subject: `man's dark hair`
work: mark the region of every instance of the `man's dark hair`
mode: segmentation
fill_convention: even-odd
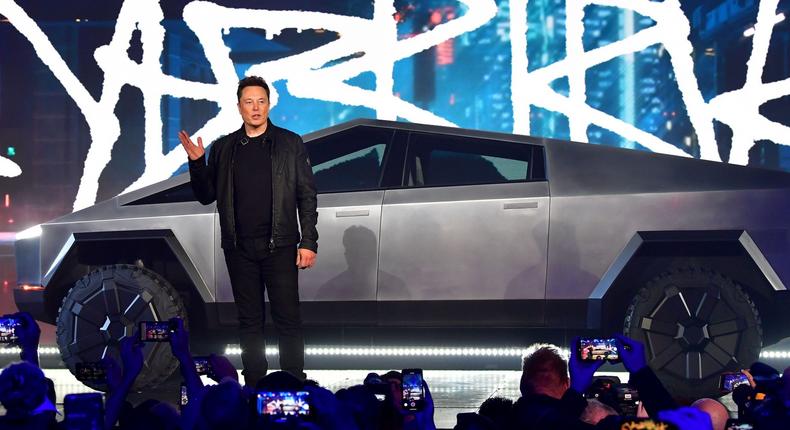
[[[568,366],[566,361],[562,356],[558,348],[552,345],[536,345],[537,349],[533,352],[523,358],[522,369],[522,393],[530,392],[534,392],[537,387],[545,387],[568,382]]]
[[[515,427],[514,422],[514,403],[511,399],[502,397],[491,397],[484,401],[479,408],[478,414],[489,419],[500,429],[510,429]]]
[[[238,85],[237,94],[237,100],[240,101],[242,91],[245,87],[254,86],[258,86],[263,88],[266,92],[268,98],[270,95],[270,90],[268,85],[264,79],[260,77],[256,76],[250,76],[240,80]]]

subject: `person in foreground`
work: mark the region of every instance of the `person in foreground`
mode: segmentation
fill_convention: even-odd
[[[260,77],[252,76],[240,80],[237,90],[238,108],[243,124],[238,130],[213,141],[207,161],[202,139],[198,136],[196,145],[184,130],[179,133],[180,142],[188,154],[192,188],[198,200],[205,205],[216,201],[221,231],[221,246],[224,252],[239,318],[239,337],[246,386],[252,386],[267,373],[268,365],[265,354],[264,331],[265,313],[264,290],[269,298],[273,320],[279,336],[279,352],[281,368],[304,380],[304,343],[298,291],[298,269],[308,269],[315,264],[317,249],[317,195],[308,154],[300,136],[273,124],[269,118],[270,92],[268,84]]]

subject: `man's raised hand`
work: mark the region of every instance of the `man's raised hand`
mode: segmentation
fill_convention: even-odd
[[[205,150],[203,145],[202,138],[198,137],[197,140],[197,146],[192,142],[190,136],[183,130],[178,133],[178,137],[182,145],[186,151],[190,160],[196,160],[200,158],[205,154]]]

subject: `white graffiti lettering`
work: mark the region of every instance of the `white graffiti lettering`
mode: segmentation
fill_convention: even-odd
[[[100,175],[110,161],[112,149],[122,130],[114,111],[123,85],[138,87],[143,95],[145,118],[144,172],[124,192],[128,192],[168,178],[186,159],[180,146],[163,154],[161,102],[163,95],[215,102],[220,111],[197,130],[187,130],[209,142],[235,128],[238,121],[234,89],[239,79],[222,36],[231,28],[262,28],[270,38],[286,29],[306,30],[319,29],[341,33],[341,37],[313,50],[252,66],[246,74],[262,76],[270,82],[282,81],[293,96],[374,109],[377,118],[454,126],[451,121],[399,98],[393,91],[395,62],[482,27],[498,14],[495,0],[460,0],[466,10],[462,15],[414,37],[398,40],[393,1],[375,0],[372,19],[316,12],[229,8],[205,1],[192,1],[183,10],[183,20],[200,41],[217,83],[211,84],[189,81],[165,74],[160,61],[164,46],[163,13],[158,0],[127,0],[122,4],[111,43],[97,48],[93,56],[105,75],[99,100],[94,100],[38,26],[14,0],[0,0],[0,12],[32,45],[39,58],[49,68],[84,115],[92,139],[73,206],[74,211],[95,204]],[[631,55],[658,43],[669,53],[681,96],[699,143],[701,159],[720,160],[713,128],[714,119],[728,125],[734,132],[729,162],[746,165],[750,148],[760,139],[790,146],[790,128],[763,117],[758,110],[764,103],[790,94],[790,79],[769,83],[761,82],[774,25],[778,0],[761,0],[744,87],[722,94],[705,103],[694,73],[689,23],[677,0],[567,0],[566,5],[566,58],[529,72],[527,68],[527,0],[510,0],[511,85],[514,133],[530,134],[530,108],[534,106],[564,114],[569,118],[571,140],[586,141],[588,127],[594,124],[657,152],[689,157],[685,151],[627,122],[589,106],[586,101],[585,70],[617,57]],[[583,51],[584,7],[594,4],[616,7],[650,17],[656,24],[603,47]],[[143,54],[140,64],[129,59],[127,52],[133,30],[140,29]],[[344,82],[366,71],[375,75],[375,88],[369,91]],[[13,177],[23,173],[18,165],[0,156],[0,176]],[[552,81],[567,76],[570,90],[566,97],[549,87]],[[329,62],[358,53],[365,54],[327,67]],[[272,87],[272,104],[277,102],[276,90]]]

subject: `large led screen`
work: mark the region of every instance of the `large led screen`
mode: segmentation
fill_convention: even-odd
[[[272,83],[272,122],[302,134],[361,117],[446,125],[579,141],[789,171],[790,35],[786,18],[789,2],[773,0],[658,1],[638,0],[437,0],[299,1],[71,0],[67,2],[4,0],[0,2],[0,198],[0,231],[14,231],[183,172],[186,157],[176,137],[182,128],[208,142],[240,127],[235,91],[239,78],[258,74]]]

